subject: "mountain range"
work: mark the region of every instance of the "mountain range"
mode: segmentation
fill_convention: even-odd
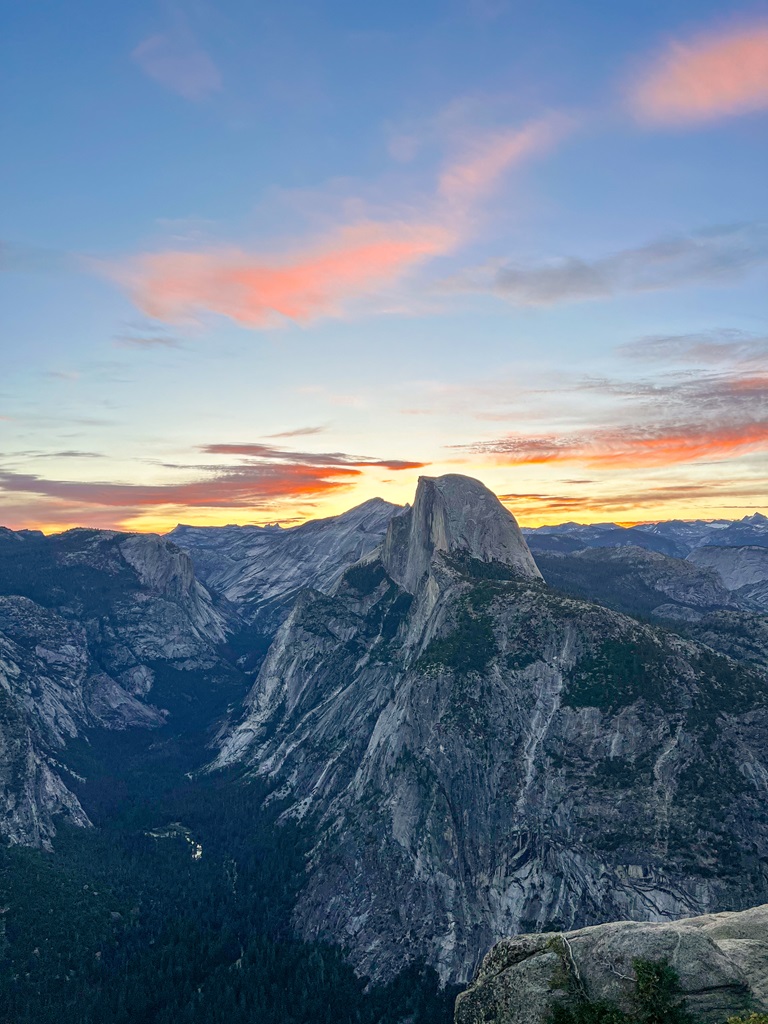
[[[403,508],[375,499],[343,515],[295,527],[177,527],[167,538],[82,529],[47,538],[32,531],[0,532],[0,833],[13,843],[55,848],[61,821],[88,828],[90,775],[104,736],[147,736],[134,760],[144,766],[162,754],[181,778],[226,777],[234,787],[259,783],[284,829],[299,826],[310,839],[292,922],[300,938],[337,943],[360,974],[385,982],[407,966],[426,959],[444,982],[467,982],[492,943],[515,932],[578,928],[611,919],[660,920],[754,905],[768,898],[768,520],[758,513],[736,523],[665,523],[639,527],[565,525],[525,531],[492,493],[471,477],[421,477],[412,506]]]

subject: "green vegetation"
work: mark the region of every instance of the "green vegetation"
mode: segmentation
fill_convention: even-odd
[[[148,796],[143,780],[115,767],[120,809],[109,798],[105,779],[88,811],[101,822],[96,830],[61,827],[54,854],[15,847],[0,849],[0,909],[4,909],[5,947],[0,966],[0,1023],[5,1024],[244,1024],[392,1024],[406,1019],[423,1024],[449,1024],[455,990],[440,991],[433,971],[417,964],[391,984],[365,991],[366,981],[356,977],[337,947],[297,941],[290,930],[291,912],[300,889],[307,843],[299,827],[275,824],[281,805],[262,806],[266,792],[259,783],[244,784],[226,776],[178,782],[163,772]]]
[[[446,563],[461,574],[473,579],[505,581],[513,581],[523,579],[527,582],[531,582],[528,577],[524,576],[513,567],[505,563],[494,560],[486,561],[475,558],[464,552],[454,552],[444,556]]]
[[[634,1014],[632,1018],[640,1024],[693,1024],[693,1018],[687,1010],[684,1001],[679,998],[680,992],[679,977],[666,960],[654,962],[635,958],[633,965],[637,978],[633,995]]]
[[[590,552],[584,552],[579,556],[570,557],[537,551],[535,557],[538,566],[548,584],[565,594],[581,599],[601,604],[605,607],[646,620],[651,619],[653,610],[665,601],[664,595],[644,582],[634,564],[628,560],[607,558],[610,549],[600,549]]]
[[[111,602],[128,598],[139,586],[134,574],[119,552],[119,543],[126,535],[99,541],[99,559],[107,569],[84,564],[80,552],[84,539],[100,537],[97,531],[80,530],[74,535],[64,534],[53,538],[31,537],[21,541],[0,537],[0,595],[14,595],[26,597],[46,608],[54,608],[66,605],[79,609],[81,614],[100,616]]]
[[[384,567],[380,561],[376,561],[353,566],[345,571],[344,582],[361,596],[370,596],[387,577]]]
[[[469,577],[470,585],[458,602],[458,613],[452,631],[432,640],[419,660],[418,667],[422,670],[438,667],[446,667],[461,675],[473,672],[482,673],[499,652],[493,629],[493,618],[488,612],[489,606],[499,597],[508,598],[520,589],[514,570],[502,563],[492,562],[486,563],[468,556],[452,555],[446,559],[451,566]],[[530,581],[525,581],[527,590]]]
[[[226,775],[196,776],[209,724],[246,691],[248,681],[233,667],[221,666],[212,671],[182,671],[155,662],[154,698],[172,713],[160,730],[95,731],[67,746],[66,763],[88,782],[67,778],[96,828],[85,830],[60,825],[53,853],[16,847],[0,848],[0,1024],[255,1024],[450,1024],[456,989],[440,990],[434,970],[413,964],[388,986],[371,986],[356,976],[338,947],[298,941],[291,924],[293,909],[300,898],[310,837],[298,826],[276,823],[282,808],[277,800],[264,807],[267,792],[261,784]]]
[[[623,639],[604,641],[595,652],[582,656],[571,671],[569,684],[563,698],[563,703],[573,707],[596,707],[613,712],[642,698],[666,710],[672,710],[670,703],[676,688],[672,685],[675,677],[669,650],[639,633],[631,641]]]
[[[493,631],[493,619],[488,615],[474,613],[468,605],[463,605],[460,610],[454,629],[446,636],[433,639],[420,658],[418,665],[419,669],[427,669],[437,666],[443,666],[462,674],[474,671],[482,672],[497,653],[497,647]]]
[[[553,946],[560,955],[561,963],[552,980],[552,987],[563,989],[567,994],[566,999],[554,1006],[548,1024],[695,1024],[680,995],[679,977],[666,960],[652,961],[636,957],[632,964],[635,975],[634,990],[631,997],[632,1011],[626,1014],[617,1004],[607,1000],[592,1001],[588,998],[565,938],[558,938]]]
[[[698,699],[688,714],[688,724],[714,732],[718,713],[739,714],[768,703],[768,682],[765,675],[746,665],[737,663],[719,654],[702,650],[692,663],[701,676]]]

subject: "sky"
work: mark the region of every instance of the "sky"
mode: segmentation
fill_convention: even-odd
[[[165,533],[177,524],[292,523],[340,512],[376,495],[401,504],[412,499],[418,476],[457,472],[478,477],[499,495],[522,524],[740,517],[768,507],[768,2],[706,0],[391,0],[385,5],[333,0],[136,0],[130,4],[37,1],[7,7],[0,49],[0,194],[0,524],[57,531],[80,525]]]

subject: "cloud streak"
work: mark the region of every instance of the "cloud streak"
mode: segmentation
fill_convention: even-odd
[[[629,469],[637,467],[660,467],[703,460],[719,460],[754,452],[768,452],[768,418],[762,421],[708,426],[700,423],[687,423],[596,431],[591,435],[540,436],[515,435],[463,447],[469,453],[495,456],[499,462],[509,465],[532,465],[556,462],[580,463],[596,469]]]
[[[617,512],[634,511],[643,508],[660,508],[669,504],[677,506],[685,502],[713,503],[732,502],[738,498],[759,502],[765,498],[766,489],[764,483],[746,484],[734,487],[731,481],[708,480],[675,485],[653,486],[611,494],[598,493],[589,495],[560,495],[544,493],[511,493],[499,495],[501,501],[523,519],[528,515],[560,516],[581,513],[613,515]]]
[[[768,374],[762,368],[743,370],[735,360],[731,367],[707,373],[674,372],[652,380],[619,380],[608,378],[586,378],[569,383],[567,392],[606,397],[613,401],[602,423],[563,433],[511,434],[455,447],[467,454],[488,456],[502,465],[543,465],[553,463],[575,463],[602,470],[663,467],[709,461],[719,461],[768,451]]]
[[[639,120],[652,125],[696,124],[724,117],[738,115],[768,108],[768,23],[763,23],[727,32],[712,32],[687,42],[673,42],[631,90],[630,105]]]
[[[626,249],[592,260],[576,257],[557,258],[547,263],[532,265],[517,263],[469,270],[445,283],[445,289],[461,291],[490,291],[519,306],[545,306],[609,298],[620,295],[705,285],[727,285],[738,281],[754,270],[768,265],[768,225],[760,223],[713,227],[686,235],[657,240],[642,246]]]
[[[138,335],[128,334],[124,334],[114,337],[114,343],[116,347],[130,348],[147,350],[163,348],[181,348],[180,342],[176,339],[167,335],[157,334]]]
[[[564,117],[551,117],[531,122],[521,129],[502,131],[474,141],[466,157],[451,164],[441,173],[438,183],[438,196],[449,204],[463,209],[491,190],[506,171],[528,159],[542,154],[554,146],[571,126],[571,122]]]
[[[248,457],[260,460],[281,462],[298,463],[308,465],[330,467],[376,467],[396,471],[423,468],[427,463],[402,460],[382,460],[350,455],[343,453],[309,453],[295,452],[258,443],[216,443],[202,446],[200,450],[207,454]]]
[[[768,366],[768,337],[734,329],[723,329],[714,331],[681,335],[664,335],[644,337],[619,347],[618,352],[627,358],[665,363],[723,364],[734,364],[742,366]]]

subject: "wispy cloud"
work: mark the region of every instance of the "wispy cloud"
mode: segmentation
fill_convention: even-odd
[[[0,469],[0,517],[11,515],[18,526],[41,522],[71,524],[76,523],[115,527],[160,509],[177,520],[197,509],[244,509],[253,514],[278,509],[282,512],[294,502],[320,498],[348,488],[368,469],[394,471],[421,468],[425,463],[405,460],[365,458],[344,453],[323,454],[291,451],[259,444],[208,444],[200,447],[208,455],[236,456],[240,461],[206,465],[164,466],[185,478],[180,482],[150,484],[52,478],[33,473]]]
[[[100,459],[108,457],[102,453],[71,449],[67,450],[35,453],[33,457],[47,459],[59,459],[63,458],[84,459]]]
[[[387,284],[426,259],[450,250],[456,235],[448,228],[436,223],[413,224],[402,222],[387,224],[368,222],[349,226],[312,245],[284,256],[261,255],[236,249],[200,252],[172,251],[141,256],[127,276],[137,304],[144,313],[162,321],[181,322],[204,311],[218,314],[250,327],[272,327],[285,319],[307,322],[318,317],[343,314],[346,302],[382,285]]]
[[[114,343],[116,347],[150,350],[150,349],[167,348],[178,348],[182,346],[179,340],[171,336],[163,334],[154,333],[152,334],[125,334],[119,335],[114,338]]]
[[[609,298],[615,295],[662,290],[707,284],[726,285],[739,280],[755,269],[768,265],[768,224],[754,223],[712,227],[689,234],[660,239],[638,247],[625,249],[592,260],[572,256],[556,258],[547,263],[528,265],[522,262],[482,267],[466,271],[444,283],[445,289],[463,291],[491,291],[517,305],[536,306]]]
[[[550,435],[546,436],[514,435],[460,447],[467,453],[490,455],[505,465],[532,465],[557,462],[579,463],[594,468],[660,467],[703,460],[720,460],[752,452],[768,451],[768,418],[763,421],[706,425],[699,422],[667,424],[599,430],[587,435]]]
[[[586,495],[537,493],[511,493],[499,495],[501,501],[523,519],[527,516],[563,517],[581,513],[615,515],[622,512],[632,512],[636,517],[639,510],[646,508],[657,510],[671,504],[679,507],[682,503],[691,502],[726,508],[731,507],[736,499],[742,499],[738,507],[754,502],[761,506],[767,492],[764,482],[746,483],[734,486],[732,481],[719,481],[715,479],[677,484],[653,485],[616,493],[606,493],[600,490]]]
[[[451,206],[457,206],[462,210],[473,204],[495,186],[501,176],[510,168],[534,156],[540,155],[555,145],[571,127],[572,123],[569,118],[552,116],[531,122],[520,129],[501,131],[476,139],[469,145],[467,154],[447,167],[440,176],[438,184],[438,196]]]
[[[328,428],[322,425],[313,426],[297,428],[290,430],[273,433],[265,436],[271,439],[279,439],[315,435],[326,432]]]
[[[43,375],[50,378],[60,380],[72,382],[79,380],[81,376],[80,371],[54,370],[50,370],[46,371],[43,371]]]
[[[575,463],[602,470],[667,466],[728,459],[744,455],[768,452],[768,374],[761,369],[746,372],[736,366],[707,373],[684,371],[669,373],[653,379],[584,378],[570,383],[568,391],[604,396],[609,402],[600,422],[590,424],[584,416],[581,428],[559,433],[514,433],[456,447],[467,454],[488,456],[503,465],[539,465],[555,463]]]
[[[268,446],[260,443],[216,443],[201,446],[200,450],[207,454],[250,457],[254,459],[285,463],[285,462],[328,467],[372,467],[385,468],[393,471],[423,468],[427,463],[402,460],[380,459],[357,456],[339,452],[331,453],[318,453],[296,452],[281,448]]]
[[[736,329],[721,329],[712,331],[678,335],[662,335],[642,337],[619,347],[618,352],[629,358],[646,362],[710,364],[735,364],[743,367],[768,365],[768,336],[762,336]]]
[[[406,216],[362,218],[341,226],[315,241],[305,241],[280,252],[258,252],[228,246],[195,251],[175,250],[145,254],[111,273],[132,292],[136,305],[145,313],[163,322],[183,322],[207,312],[225,316],[247,327],[267,328],[288,320],[305,323],[322,317],[346,315],[352,301],[376,294],[426,262],[452,251],[472,232],[474,210],[510,169],[550,148],[569,127],[565,119],[549,116],[514,130],[480,136],[466,143],[464,152],[441,171],[434,196]]]
[[[152,35],[143,40],[131,53],[131,57],[145,74],[169,90],[191,101],[201,101],[220,90],[222,85],[219,70],[210,56],[198,43],[189,26],[178,16],[174,25],[168,31]]]
[[[231,467],[214,476],[177,484],[124,484],[105,481],[84,481],[48,479],[36,475],[6,471],[0,473],[0,488],[7,493],[25,493],[60,499],[83,505],[104,506],[132,510],[168,505],[187,508],[220,508],[258,506],[268,499],[318,495],[343,487],[348,482],[345,478],[358,476],[360,471],[352,467],[303,465],[272,465],[254,464]]]
[[[630,99],[632,109],[641,121],[651,124],[672,125],[702,122],[768,108],[768,23],[763,22],[734,30],[713,31],[684,42],[678,41],[670,44],[633,88]]]

